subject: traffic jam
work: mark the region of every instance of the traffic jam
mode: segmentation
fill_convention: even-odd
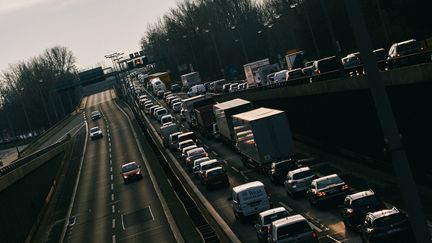
[[[183,169],[205,197],[242,242],[407,242],[413,238],[407,214],[388,203],[370,188],[365,188],[345,180],[343,171],[338,172],[322,170],[316,158],[304,151],[296,150],[290,129],[287,115],[284,111],[261,107],[254,107],[251,102],[238,98],[218,103],[212,95],[195,91],[187,95],[176,90],[168,91],[162,81],[157,78],[144,82],[135,75],[126,83],[134,104],[153,132],[158,134],[161,143]]]

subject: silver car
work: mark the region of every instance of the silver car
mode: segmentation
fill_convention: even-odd
[[[310,187],[312,180],[316,178],[316,176],[312,170],[308,167],[302,167],[288,172],[286,181],[284,183],[287,194],[291,195],[291,196],[299,192],[305,191]]]

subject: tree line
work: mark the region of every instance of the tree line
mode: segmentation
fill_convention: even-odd
[[[189,71],[190,64],[207,80],[214,80],[225,77],[233,79],[241,77],[243,64],[268,57],[273,62],[281,62],[287,51],[295,49],[304,50],[308,60],[314,60],[335,54],[330,28],[333,29],[333,35],[343,55],[357,51],[352,33],[356,30],[351,28],[343,0],[264,0],[260,1],[246,0],[184,0],[171,9],[156,22],[148,26],[140,44],[150,62],[156,62],[158,71],[170,70],[175,77]],[[423,39],[431,36],[432,22],[427,17],[432,5],[431,0],[359,0],[374,44],[376,49],[383,48],[387,50],[392,43],[414,38]]]
[[[34,133],[42,132],[65,117],[69,113],[74,110],[79,99],[80,91],[71,86],[78,80],[77,70],[75,66],[76,58],[68,48],[60,46],[55,46],[44,51],[41,55],[32,58],[28,60],[9,65],[8,69],[3,71],[0,76],[0,138],[12,137]]]

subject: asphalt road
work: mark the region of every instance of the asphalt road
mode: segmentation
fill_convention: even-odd
[[[245,221],[236,220],[233,214],[229,198],[232,187],[248,182],[258,180],[263,182],[271,195],[271,199],[274,207],[280,206],[284,207],[293,214],[301,214],[310,220],[313,226],[317,229],[320,242],[361,242],[359,235],[356,231],[345,227],[340,215],[340,209],[333,207],[319,209],[310,205],[306,196],[293,198],[287,195],[283,186],[273,184],[268,177],[258,173],[254,170],[244,166],[239,155],[231,148],[219,141],[206,139],[201,137],[201,144],[209,153],[211,157],[220,159],[226,161],[226,167],[231,186],[227,188],[209,191],[189,174],[189,179],[194,182],[204,196],[208,200],[237,236],[243,242],[258,242],[253,225],[253,219]],[[331,166],[327,163],[305,163],[316,171],[317,175],[324,175],[338,172],[343,179],[345,174],[345,177],[352,188],[353,192],[367,189],[363,185],[349,176],[351,175],[349,171],[341,171]],[[149,119],[156,131],[160,126],[155,120]],[[154,100],[164,106],[163,100]],[[187,128],[187,124],[182,124],[183,130]],[[380,180],[380,178],[373,178],[373,180]],[[180,121],[179,115],[175,117]],[[307,152],[302,151],[307,157]],[[178,160],[177,163],[184,164]],[[173,157],[178,157],[175,153]],[[365,178],[368,178],[366,173]]]
[[[78,185],[65,238],[65,242],[169,242],[177,242],[171,230],[172,225],[167,219],[150,177],[128,121],[126,117],[112,99],[110,90],[90,96],[87,101],[86,112],[87,116],[94,110],[99,110],[104,115],[101,119],[93,121],[87,117],[88,129],[95,126],[99,126],[103,132],[103,137],[94,141],[89,138],[87,144]],[[120,174],[121,164],[131,161],[137,161],[143,170],[143,179],[129,184],[124,184]]]

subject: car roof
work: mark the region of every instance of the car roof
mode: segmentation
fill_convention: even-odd
[[[189,142],[195,142],[191,139],[190,139],[183,141],[179,143],[179,145],[188,143]],[[178,136],[182,135],[184,134],[181,134]]]
[[[183,151],[187,151],[195,148],[198,146],[195,144],[193,145],[191,145],[183,148]]]
[[[379,218],[385,217],[401,212],[395,207],[394,207],[390,209],[379,210],[381,211],[372,212],[368,213],[368,216],[375,220]]]
[[[415,39],[412,39],[408,40],[396,43],[394,44],[401,45],[406,44],[411,42],[415,42],[417,40]]]
[[[205,152],[205,149],[202,147],[199,147],[195,148],[191,150],[188,151],[188,153],[192,153],[201,151]]]
[[[272,227],[274,227],[278,228],[282,226],[288,225],[294,223],[302,221],[307,221],[302,215],[298,214],[295,215],[286,217],[272,222]]]
[[[170,114],[165,114],[167,115],[164,115],[160,118],[162,119],[166,117],[174,117]]]
[[[122,167],[128,166],[134,164],[138,164],[135,162],[129,162],[127,163],[122,165]]]
[[[273,208],[262,212],[260,213],[259,214],[260,217],[263,217],[277,213],[285,211],[288,211],[283,207],[276,207],[278,208]]]
[[[174,136],[182,134],[182,132],[175,132],[173,133],[172,133],[168,136]],[[186,139],[186,141],[187,141],[187,140]]]
[[[94,129],[101,129],[97,126],[93,127],[92,126],[91,130]]]
[[[197,159],[193,162],[195,163],[203,161],[205,162],[210,161],[212,160],[208,157],[205,157]]]
[[[206,174],[208,174],[210,172],[218,170],[222,170],[222,168],[223,167],[220,166],[216,167],[206,170]]]
[[[247,183],[234,187],[232,190],[237,193],[240,191],[242,191],[246,189],[257,187],[264,187],[264,184],[260,181],[255,181]]]
[[[92,114],[97,113],[101,113],[97,110],[92,111]]]
[[[313,181],[317,182],[322,181],[332,178],[338,177],[341,178],[336,174],[332,174],[330,175],[318,178]]]
[[[352,200],[356,200],[364,197],[371,196],[375,195],[374,191],[370,189],[370,190],[358,192],[353,194],[348,195],[347,198],[350,198]]]
[[[282,163],[295,162],[295,161],[291,159],[286,159],[288,160],[284,160],[273,162],[275,165],[282,164]]]
[[[300,173],[302,172],[311,170],[310,168],[306,166],[307,167],[303,167],[287,172],[292,175],[295,174]]]
[[[210,164],[217,162],[220,162],[216,159],[211,159],[213,160],[206,161],[200,164],[202,166]]]

